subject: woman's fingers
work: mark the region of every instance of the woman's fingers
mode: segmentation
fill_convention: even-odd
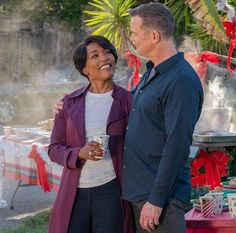
[[[96,142],[92,141],[88,143],[89,147],[89,150],[94,152],[96,155],[97,156],[98,156],[102,157],[104,154],[104,153],[103,149],[102,149],[100,144]]]
[[[86,159],[94,160],[96,161],[102,159],[104,155],[104,151],[101,148],[99,143],[92,141],[91,142],[87,142],[89,143],[85,145],[84,149],[85,157],[82,158]]]

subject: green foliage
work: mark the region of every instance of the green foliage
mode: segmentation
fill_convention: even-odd
[[[228,0],[228,2],[230,5],[234,7],[235,10],[236,7],[236,1],[234,0]]]
[[[49,215],[49,211],[45,211],[43,212],[38,214],[32,217],[30,217],[23,221],[21,225],[18,227],[14,229],[4,230],[0,230],[0,233],[43,233],[47,232],[48,227]]]
[[[208,34],[209,34],[218,41],[224,43],[226,43],[228,39],[225,32],[222,21],[216,7],[214,0],[186,0],[187,4],[189,5],[192,10],[192,13],[196,20],[201,23],[202,26],[206,29]]]
[[[9,13],[11,13],[14,7],[17,3],[22,2],[22,0],[3,0],[1,4],[1,0],[0,3],[0,12]]]
[[[66,22],[72,26],[73,27],[79,27],[81,24],[81,17],[82,9],[83,5],[87,3],[87,1],[85,0],[44,0],[45,9],[48,15],[55,18]]]
[[[169,0],[164,3],[168,6],[175,17],[175,26],[176,24],[175,35],[176,37],[181,36],[184,34],[187,34],[189,30],[189,27],[194,21],[193,17],[192,17],[190,8],[186,6],[185,0],[179,0],[177,1]]]
[[[147,3],[153,2],[157,1],[156,2],[164,3],[166,1],[164,0],[152,0],[154,1],[146,0],[136,0],[136,4],[134,5],[139,5]],[[172,0],[172,1],[173,1],[174,0]]]
[[[166,0],[165,3],[170,9],[175,17],[176,22],[175,37],[183,35],[190,35],[194,39],[199,40],[202,50],[206,50],[220,54],[227,55],[227,50],[226,43],[222,42],[219,42],[212,37],[212,35],[209,35],[206,29],[204,29],[200,22],[196,19],[187,4],[185,0]],[[211,9],[209,9],[209,3],[213,4],[217,1],[212,1],[204,0],[206,1],[201,1],[206,3],[203,8],[203,11],[210,12],[212,13],[205,16],[212,21],[215,26],[217,20],[219,26],[219,14]],[[232,6],[236,5],[236,0],[229,0],[228,3]],[[217,31],[223,31],[222,27],[221,29]]]
[[[65,23],[72,28],[77,29],[81,26],[82,20],[82,11],[87,3],[87,0],[36,0],[38,1],[32,0],[4,0],[0,8],[0,12],[9,13],[13,12],[13,10],[19,8],[23,12],[26,17],[31,19],[40,25],[44,23],[45,20],[52,21],[59,21]],[[21,4],[25,2],[33,6],[29,9],[24,9]]]
[[[87,10],[83,11],[83,12],[91,17],[89,19],[85,20],[85,24],[93,29],[93,34],[99,34],[104,36],[108,38],[115,46],[118,49],[122,52],[126,48],[129,35],[129,26],[130,18],[128,13],[128,9],[129,9],[134,5],[135,1],[133,0],[92,0],[88,3],[92,6],[91,10]]]
[[[215,52],[222,55],[227,55],[227,49],[225,44],[223,43],[221,43],[213,39],[201,25],[197,23],[193,24],[192,23],[190,30],[191,34],[190,34],[193,39],[196,39],[200,41],[201,47],[203,51],[207,50],[208,51]]]
[[[227,166],[228,171],[228,175],[231,176],[236,176],[236,148],[232,148],[232,149],[229,154],[230,155],[230,159]]]
[[[207,193],[209,192],[210,188],[209,186],[200,186],[202,187],[196,186],[198,187],[192,187],[192,192],[191,199],[197,199],[201,196],[203,196]]]

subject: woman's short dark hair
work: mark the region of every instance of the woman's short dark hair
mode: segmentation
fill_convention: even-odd
[[[112,53],[114,57],[116,62],[117,62],[118,57],[117,52],[113,44],[106,38],[102,36],[94,35],[90,35],[92,36],[87,37],[84,42],[80,44],[75,48],[73,56],[73,61],[76,68],[82,76],[88,77],[87,75],[83,73],[83,69],[85,68],[87,57],[87,47],[90,43],[94,42],[100,45],[102,48],[107,49]]]

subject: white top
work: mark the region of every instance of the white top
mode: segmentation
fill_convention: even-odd
[[[86,138],[87,138],[93,135],[102,135],[106,134],[106,128],[108,116],[112,105],[113,99],[111,95],[112,91],[106,92],[108,93],[98,94],[92,93],[88,91],[85,98],[85,126]],[[79,183],[79,188],[86,188],[99,186],[104,184],[110,181],[116,177],[109,149],[108,149],[105,154],[104,158],[98,161],[87,160],[82,168],[81,175]]]

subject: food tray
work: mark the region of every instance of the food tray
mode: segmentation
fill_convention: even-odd
[[[193,135],[193,139],[194,141],[202,143],[203,142],[212,142],[217,143],[217,142],[221,143],[226,142],[236,142],[236,132],[230,132],[214,133],[216,132],[212,133],[208,132],[210,133],[199,134],[195,134]]]

